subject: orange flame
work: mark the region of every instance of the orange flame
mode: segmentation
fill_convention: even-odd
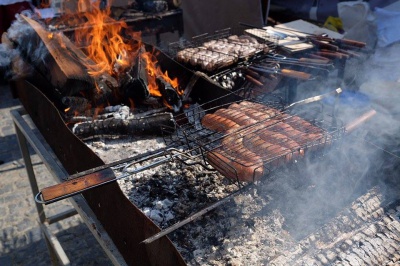
[[[139,55],[140,48],[142,44],[140,40],[141,36],[141,32],[133,32],[128,29],[127,24],[123,21],[117,21],[110,17],[111,12],[110,7],[110,3],[104,9],[100,8],[100,0],[96,0],[92,2],[89,0],[79,0],[77,6],[79,14],[85,19],[80,25],[80,27],[75,29],[75,41],[81,46],[83,46],[86,54],[95,64],[94,66],[89,64],[87,66],[89,74],[96,77],[100,76],[105,73],[114,76],[125,71],[135,60]],[[156,81],[156,77],[161,77],[173,87],[180,96],[184,93],[179,88],[178,78],[170,78],[167,71],[163,72],[158,65],[158,62],[154,53],[146,52],[140,55],[142,59],[146,61],[148,85],[149,92],[152,96],[161,97],[161,93],[158,88]],[[129,39],[122,37],[122,31],[129,34]]]
[[[145,60],[146,64],[148,84],[148,88],[150,93],[152,96],[161,97],[161,93],[158,88],[156,81],[156,77],[161,77],[167,82],[177,91],[179,95],[182,95],[183,93],[184,92],[178,89],[179,83],[177,78],[175,78],[171,79],[169,76],[167,71],[163,72],[162,71],[160,67],[157,65],[158,61],[154,55],[155,54],[148,52],[146,52],[141,54],[141,58]]]
[[[85,18],[86,22],[75,30],[75,39],[77,43],[85,45],[86,54],[95,62],[96,66],[94,67],[89,67],[89,74],[95,76],[99,76],[104,73],[107,73],[111,75],[123,70],[130,66],[130,63],[137,54],[137,45],[133,45],[133,41],[128,41],[121,36],[122,30],[127,29],[127,24],[123,21],[117,21],[111,18],[110,15],[111,11],[109,6],[104,9],[100,9],[100,1],[92,2],[89,10],[86,10],[87,6],[84,0],[79,0],[78,5],[78,11],[87,11],[81,13]]]

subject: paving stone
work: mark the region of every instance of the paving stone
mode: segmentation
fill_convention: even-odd
[[[42,232],[40,228],[39,227],[33,228],[31,227],[29,231],[25,232],[25,234],[30,243],[34,242],[38,242],[42,240],[43,238]]]
[[[0,194],[2,194],[11,193],[13,186],[12,184],[8,184],[0,183]]]
[[[346,257],[346,262],[347,260],[350,265],[363,265],[363,260],[359,258],[356,254],[351,254],[347,256]]]
[[[328,260],[324,255],[325,254],[318,254],[316,257],[316,259],[324,265],[328,264],[329,261]]]
[[[330,250],[329,249],[326,253],[326,257],[330,262],[334,261],[337,257],[337,254],[334,252]]]

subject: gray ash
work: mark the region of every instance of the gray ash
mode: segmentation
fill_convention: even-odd
[[[276,265],[339,264],[354,260],[355,252],[379,252],[378,248],[367,251],[359,251],[365,246],[357,247],[360,239],[372,243],[378,240],[385,243],[394,243],[396,234],[400,232],[392,226],[400,226],[399,219],[388,218],[398,214],[400,207],[398,200],[398,182],[391,182],[385,171],[379,171],[387,162],[377,150],[355,137],[350,137],[338,146],[333,147],[318,155],[293,163],[275,171],[252,190],[238,195],[234,199],[173,232],[168,235],[189,265],[263,265],[270,264]],[[199,165],[187,166],[177,161],[172,161],[117,181],[124,194],[161,228],[165,228],[188,217],[199,210],[237,190],[238,186],[216,172],[208,170]],[[131,138],[127,139],[102,140],[88,144],[106,163],[164,147],[163,139],[150,137],[146,139]],[[400,247],[393,252],[388,252],[386,257],[381,255],[377,261],[382,263],[393,258],[394,254],[400,252]],[[373,231],[374,226],[384,230],[393,230],[385,234]],[[374,264],[371,256],[366,263]],[[363,233],[366,229],[372,232],[368,235]],[[391,169],[392,176],[396,176],[394,172],[397,168]]]

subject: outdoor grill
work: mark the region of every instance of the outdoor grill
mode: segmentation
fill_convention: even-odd
[[[140,61],[120,81],[130,93],[122,94],[124,103],[130,103],[131,87],[144,87],[139,94],[143,99],[134,100],[135,108],[144,112],[136,112],[133,124],[126,126],[123,120],[107,117],[96,124],[97,115],[85,113],[89,104],[105,103],[105,99],[74,87],[72,92],[64,89],[70,87],[70,81],[60,84],[39,72],[34,78],[19,80],[13,86],[25,109],[69,175],[63,182],[43,189],[35,198],[38,203],[47,204],[81,194],[86,201],[128,265],[184,265],[188,263],[209,263],[218,259],[210,255],[224,244],[223,237],[229,236],[230,224],[234,233],[237,226],[259,234],[266,218],[284,239],[273,238],[269,235],[252,248],[263,250],[259,245],[276,245],[290,255],[280,254],[266,246],[268,256],[259,263],[289,263],[299,259],[306,264],[309,257],[317,257],[320,262],[335,261],[336,257],[329,253],[342,243],[341,239],[352,228],[387,222],[379,215],[380,209],[376,202],[363,218],[354,206],[355,194],[345,191],[349,196],[320,221],[326,227],[311,226],[303,232],[294,232],[303,226],[295,223],[297,210],[269,197],[286,197],[280,190],[283,183],[299,182],[300,191],[311,198],[319,198],[312,191],[313,185],[304,181],[289,181],[296,176],[306,175],[307,164],[312,164],[316,170],[326,166],[329,172],[337,174],[332,157],[343,154],[341,150],[352,141],[352,133],[374,116],[376,112],[369,108],[361,110],[352,121],[342,122],[323,102],[329,98],[336,102],[343,91],[339,88],[294,102],[279,94],[271,93],[284,76],[292,80],[312,81],[317,77],[326,78],[335,66],[325,58],[291,58],[277,53],[275,40],[269,36],[257,37],[233,33],[229,30],[196,38],[196,42],[171,44],[168,54],[148,44],[140,44],[138,55],[151,51],[162,73],[168,72],[168,78],[179,80],[176,88],[164,77],[156,77],[157,86],[162,87],[159,97],[151,97],[143,84],[147,81]],[[106,162],[107,152],[101,156],[95,146],[107,147],[107,142],[117,143],[119,149],[138,145],[143,140],[149,142],[153,139],[162,140],[162,145],[131,156],[122,153]],[[269,212],[271,202],[285,213],[289,228],[283,229],[283,217],[277,214],[259,215],[253,213]],[[157,202],[159,209],[170,208],[158,218],[140,200],[147,203]],[[251,212],[253,216],[232,221],[238,208]],[[102,96],[108,96],[107,88],[114,79],[107,77],[102,82]],[[379,189],[368,187],[368,194],[375,202],[381,195]],[[233,43],[228,52],[212,46],[220,40],[222,44]],[[90,85],[91,78],[72,79],[74,85]],[[325,202],[306,209],[312,213],[323,210]],[[356,162],[354,168],[344,161],[340,162],[356,174],[360,165]],[[197,250],[194,243],[197,238],[208,239]],[[223,232],[209,235],[217,232],[224,220],[229,220]],[[182,187],[182,196],[179,191],[166,192],[172,186]],[[176,175],[167,176],[168,170],[173,163]],[[133,192],[127,192],[125,185],[133,182]],[[223,205],[228,207],[215,214],[211,211]],[[165,216],[173,209],[169,205],[176,207],[168,220]],[[245,51],[251,42],[255,51]],[[301,243],[301,250],[295,250],[296,243]],[[320,250],[329,252],[319,257]],[[84,125],[84,129],[76,129],[76,125]],[[344,176],[347,169],[338,169]],[[262,90],[264,83],[272,86]],[[246,39],[246,45],[236,43]],[[138,174],[146,178],[133,179]],[[305,221],[312,222],[312,214]],[[229,251],[237,249],[229,245]],[[74,116],[75,111],[82,116]],[[290,241],[286,247],[284,240]]]
[[[167,134],[170,128],[164,127],[167,147],[150,153],[124,159],[122,163],[115,163],[111,166],[101,167],[102,162],[80,141],[74,136],[65,125],[58,112],[38,90],[28,83],[24,82],[17,86],[19,95],[23,104],[39,129],[44,126],[44,137],[48,136],[50,146],[54,145],[54,149],[67,169],[71,169],[72,179],[55,186],[62,187],[63,192],[61,198],[82,192],[73,188],[72,193],[68,193],[68,184],[85,184],[91,184],[87,188],[105,183],[111,184],[87,190],[82,194],[95,210],[104,227],[110,226],[109,233],[118,247],[118,241],[123,247],[121,251],[128,263],[133,262],[138,263],[137,257],[143,258],[142,262],[148,261],[151,257],[143,257],[143,252],[151,247],[157,250],[161,249],[165,251],[165,255],[172,264],[183,263],[180,256],[169,242],[164,238],[156,240],[148,239],[153,242],[146,245],[138,243],[155,235],[159,229],[123,195],[114,181],[119,178],[133,174],[172,161],[179,161],[184,164],[200,164],[210,169],[207,156],[220,147],[224,137],[231,137],[235,140],[240,133],[248,134],[257,132],[274,125],[264,126],[262,121],[241,128],[236,132],[230,134],[213,131],[203,127],[200,122],[205,113],[210,113],[233,104],[239,104],[245,100],[236,94],[230,93],[211,83],[206,79],[200,78],[194,87],[191,96],[201,103],[184,114],[176,115],[175,119],[177,126],[176,132],[172,134]],[[339,140],[344,133],[345,127],[336,120],[336,126],[330,121],[321,119],[319,112],[312,113],[308,112],[309,119],[323,131],[321,138],[306,143],[282,154],[276,154],[274,158],[263,157],[263,164],[265,168],[263,172],[263,179],[268,179],[273,167],[281,165],[274,163],[281,161],[286,162],[288,154],[298,153],[300,149],[308,150],[315,146],[320,146],[322,151],[328,146]],[[189,215],[177,225],[171,228],[167,228],[163,233],[167,233],[172,231],[219,206],[254,185],[246,185],[239,181],[240,176],[234,167],[222,162],[218,165],[214,162],[214,166],[238,184],[238,190],[215,202],[196,213]],[[275,119],[274,124],[279,124],[294,117],[288,109],[278,113],[270,118]],[[64,140],[62,144],[50,136],[62,134]],[[95,176],[101,178],[99,183],[91,183],[90,179]],[[146,164],[136,169],[128,169],[139,162]],[[118,216],[123,221],[121,226],[114,226]],[[168,261],[160,255],[156,258],[164,262]],[[135,234],[126,235],[126,231],[136,231]],[[53,199],[43,197],[48,204]],[[143,228],[143,232],[137,232],[137,227]],[[150,250],[144,253],[150,254],[155,251]],[[127,219],[127,215],[132,215],[132,219]],[[53,115],[44,117],[43,113]],[[84,175],[74,173],[83,171]],[[77,158],[75,154],[80,154],[81,158]],[[115,170],[116,176],[109,169]],[[138,253],[132,253],[133,248]],[[172,60],[169,64],[176,64]],[[178,65],[173,69],[180,69]],[[53,125],[49,127],[48,121]],[[138,221],[132,224],[133,220]],[[170,245],[170,249],[165,248]]]

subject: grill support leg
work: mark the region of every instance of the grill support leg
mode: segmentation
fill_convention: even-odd
[[[40,226],[41,231],[43,235],[49,252],[52,265],[70,265],[70,262],[66,254],[57,238],[52,234],[49,227],[52,222],[56,222],[61,219],[58,217],[67,218],[78,213],[72,209],[65,212],[60,215],[54,215],[57,217],[46,217],[45,211],[43,205],[35,202],[36,209],[38,214],[38,222]],[[28,147],[28,143],[26,138],[17,124],[14,121],[14,126],[16,133],[19,146],[22,156],[32,192],[32,195],[36,195],[39,191],[39,190],[30,154]],[[15,111],[13,114],[16,115]]]

